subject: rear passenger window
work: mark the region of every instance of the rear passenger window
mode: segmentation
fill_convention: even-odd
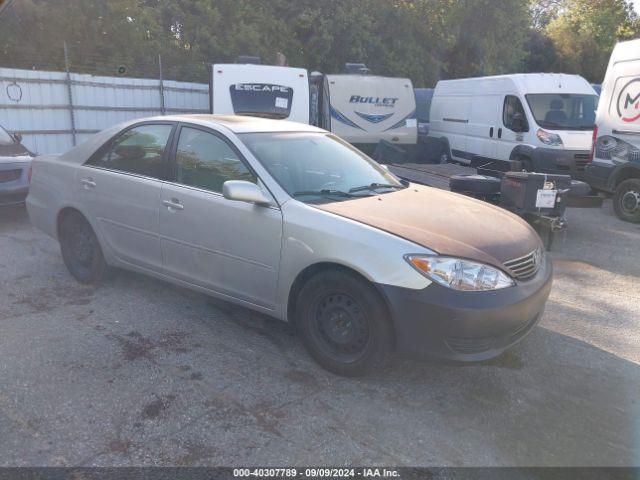
[[[522,104],[519,98],[515,96],[510,95],[505,97],[503,113],[503,122],[504,126],[510,129],[513,129],[513,122],[515,114],[520,114],[522,119],[522,124],[524,128],[521,130],[526,133],[529,129],[524,109]]]
[[[104,168],[161,179],[164,171],[162,158],[173,127],[172,125],[143,125],[127,130],[114,141],[110,149],[103,155],[89,160],[88,164]]]
[[[221,192],[223,183],[228,180],[242,180],[256,182],[256,178],[227,143],[216,135],[197,129],[182,127],[176,154],[176,182],[216,192]]]

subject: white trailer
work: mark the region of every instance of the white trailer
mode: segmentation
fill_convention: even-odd
[[[380,141],[384,140],[404,147],[415,146],[417,141],[417,121],[415,117],[416,106],[412,83],[408,78],[395,78],[352,73],[323,75],[317,72],[309,75],[305,69],[251,64],[215,64],[211,70],[211,112],[217,114],[238,114],[283,119],[316,125],[332,132],[353,144],[371,151]]]
[[[246,64],[215,64],[211,66],[210,79],[210,113],[232,115],[247,115],[271,118],[284,119],[308,124],[310,116],[309,85],[307,70],[299,68]]]

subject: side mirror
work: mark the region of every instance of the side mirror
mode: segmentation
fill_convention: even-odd
[[[21,143],[23,138],[22,134],[17,132],[13,133],[13,135],[14,140],[18,143]]]
[[[524,132],[525,128],[525,121],[524,116],[520,113],[515,113],[513,116],[511,124],[511,130],[517,133],[521,133]]]
[[[223,185],[223,194],[224,198],[231,200],[257,204],[258,205],[272,205],[272,199],[264,193],[257,184],[251,182],[238,180],[225,181]]]

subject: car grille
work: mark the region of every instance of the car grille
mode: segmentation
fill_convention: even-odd
[[[574,157],[576,168],[579,171],[584,171],[586,166],[589,161],[589,154],[575,154]]]
[[[0,183],[8,182],[18,180],[21,176],[22,170],[20,169],[13,169],[15,170],[10,170],[0,171]]]
[[[537,249],[527,255],[503,263],[504,265],[512,276],[519,280],[526,280],[532,277],[536,274],[540,267],[544,253],[541,249]]]
[[[462,354],[477,354],[489,351],[495,349],[503,348],[511,344],[524,336],[531,328],[535,323],[538,317],[536,316],[531,320],[524,322],[516,327],[514,330],[504,335],[498,336],[478,338],[451,337],[447,337],[445,341],[448,347],[454,352]]]

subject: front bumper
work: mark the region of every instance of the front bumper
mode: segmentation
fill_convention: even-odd
[[[552,265],[549,257],[545,255],[545,261],[535,277],[525,282],[517,282],[517,286],[495,291],[479,292],[463,292],[450,289],[434,283],[422,290],[416,290],[386,285],[378,285],[389,303],[396,334],[396,345],[399,352],[413,356],[430,357],[460,361],[482,361],[497,356],[523,338],[541,318],[552,285]]]
[[[29,186],[28,171],[30,166],[30,162],[21,162],[17,163],[0,164],[0,173],[7,172],[19,171],[18,177],[7,181],[2,181],[2,176],[0,176],[0,206],[9,206],[23,204],[28,194]]]
[[[534,171],[540,173],[561,174],[570,175],[574,178],[580,180],[584,178],[585,167],[589,160],[590,151],[586,150],[569,150],[546,148],[538,148],[533,151],[532,158],[533,167]]]

